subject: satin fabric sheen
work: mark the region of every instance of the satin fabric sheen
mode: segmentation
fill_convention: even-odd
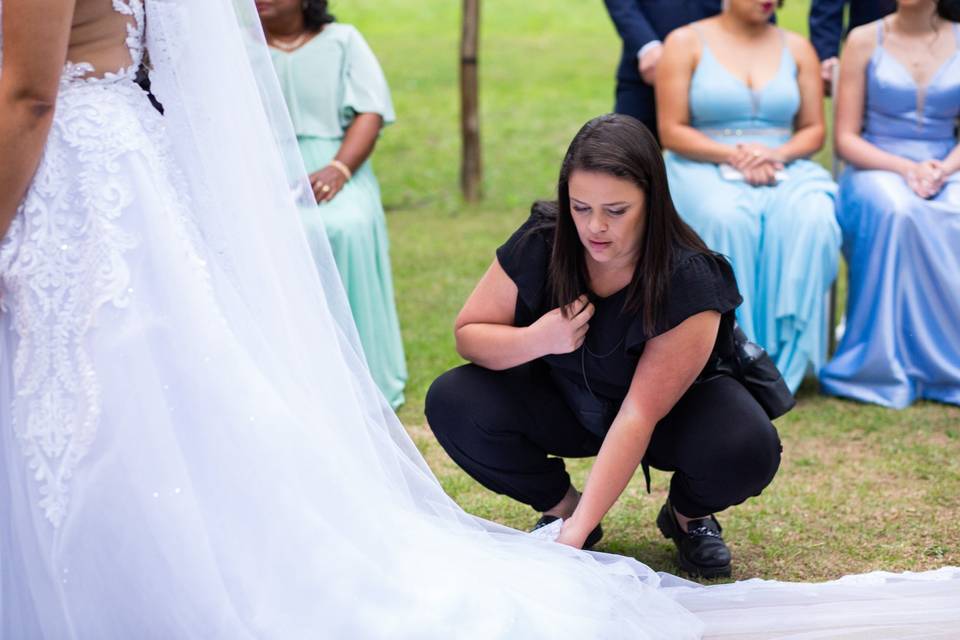
[[[728,257],[733,266],[743,300],[736,319],[750,339],[765,347],[794,393],[809,370],[817,372],[825,361],[826,341],[825,295],[836,275],[839,261],[840,231],[834,216],[836,187],[825,169],[806,159],[795,160],[785,167],[786,178],[773,186],[754,187],[741,180],[725,180],[717,164],[693,160],[667,151],[666,160],[670,189],[679,213],[714,250]],[[691,81],[689,98],[692,125],[725,144],[756,142],[775,149],[790,137],[793,121],[800,104],[795,60],[784,42],[777,74],[760,89],[750,88],[724,68],[702,37],[702,55]]]
[[[904,408],[920,398],[960,405],[960,173],[954,173],[936,196],[925,201],[913,192],[900,175],[890,171],[862,170],[849,166],[842,176],[838,219],[843,231],[843,252],[850,270],[845,332],[834,357],[821,374],[821,386],[826,393],[895,408]],[[867,93],[863,137],[882,150],[917,161],[943,158],[956,146],[955,127],[960,111],[960,25],[953,28],[959,48],[938,70],[927,85],[921,102],[914,80],[900,62],[884,49],[878,24],[878,43],[867,66]]]

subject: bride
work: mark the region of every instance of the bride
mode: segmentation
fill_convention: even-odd
[[[313,206],[251,0],[96,0],[2,0],[0,98],[0,413],[0,637],[7,639],[246,638],[623,638],[766,637],[815,632],[932,637],[954,632],[960,619],[960,571],[944,570],[916,576],[872,574],[818,586],[755,581],[704,588],[653,572],[629,558],[586,553],[470,517],[445,495],[367,373],[332,256],[318,274],[300,227],[298,207]],[[132,80],[147,55],[163,117]]]

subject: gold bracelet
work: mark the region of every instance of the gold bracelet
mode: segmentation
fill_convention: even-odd
[[[339,160],[333,159],[328,165],[335,168],[342,173],[346,180],[349,181],[352,177],[352,172],[346,164]]]

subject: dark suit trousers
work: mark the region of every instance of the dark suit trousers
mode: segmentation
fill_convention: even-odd
[[[620,80],[617,84],[615,102],[615,113],[629,115],[637,119],[645,125],[659,142],[659,135],[657,125],[653,91],[652,87],[643,83],[634,83]]]

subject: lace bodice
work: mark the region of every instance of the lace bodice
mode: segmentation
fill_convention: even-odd
[[[100,75],[93,75],[96,70],[89,62],[74,62],[68,60],[65,64],[61,83],[84,82],[112,82],[123,79],[133,80],[143,60],[145,28],[145,13],[144,0],[111,0],[113,9],[119,13],[130,18],[127,27],[126,45],[129,51],[131,62],[129,66],[113,71],[109,71]]]
[[[68,60],[65,64],[61,83],[68,83],[80,81],[87,82],[110,82],[122,79],[133,79],[143,61],[145,28],[145,11],[144,0],[111,0],[113,9],[119,13],[130,18],[127,27],[126,45],[129,51],[131,63],[126,67],[97,76],[92,74],[96,71],[88,61],[73,62]],[[0,71],[2,71],[3,57],[3,40],[2,29],[0,29]],[[0,15],[2,15],[2,8],[3,0],[0,0]]]

